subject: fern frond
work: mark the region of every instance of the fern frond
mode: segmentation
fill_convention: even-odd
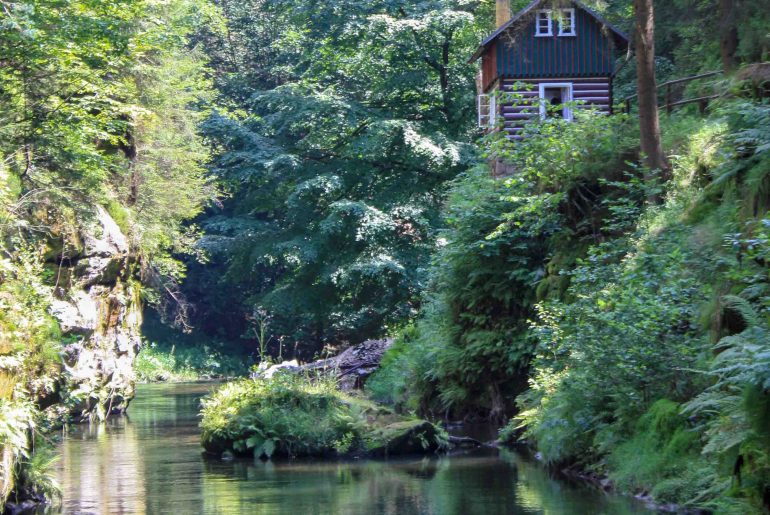
[[[728,309],[738,314],[744,321],[747,327],[754,327],[761,324],[761,320],[755,309],[748,300],[736,295],[726,295],[722,297],[723,309]]]

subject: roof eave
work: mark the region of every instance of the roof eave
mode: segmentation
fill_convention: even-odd
[[[478,47],[478,48],[470,58],[467,63],[470,64],[474,63],[477,60],[481,57],[485,50],[486,49],[484,45],[482,45]]]
[[[530,4],[520,11],[509,20],[496,29],[496,30],[483,40],[481,44],[476,51],[471,57],[468,62],[471,63],[475,62],[484,52],[489,44],[494,40],[514,23],[530,11],[544,0],[533,0]]]

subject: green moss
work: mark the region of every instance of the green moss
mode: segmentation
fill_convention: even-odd
[[[400,454],[413,454],[440,450],[448,447],[448,438],[445,432],[433,424],[424,420],[414,419],[392,423],[384,426],[376,426],[367,431],[364,437],[364,444],[367,451],[372,455],[381,456]]]
[[[128,235],[130,230],[130,212],[116,200],[111,199],[106,202],[104,206],[108,213],[118,226],[124,235]]]
[[[548,298],[561,298],[568,289],[570,282],[569,276],[561,273],[573,269],[579,259],[585,256],[588,246],[585,242],[574,242],[570,239],[565,239],[560,246],[560,250],[550,259],[546,266],[546,275],[538,284],[536,290],[536,295],[538,302]]]

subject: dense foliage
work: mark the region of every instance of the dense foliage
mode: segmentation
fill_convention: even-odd
[[[225,36],[200,35],[213,60],[224,107],[205,122],[204,129],[218,153],[211,167],[231,197],[200,221],[207,234],[199,245],[211,255],[211,264],[196,271],[187,293],[198,302],[200,325],[210,332],[224,329],[231,338],[249,334],[248,318],[258,307],[271,317],[272,346],[282,345],[285,353],[310,357],[327,344],[344,344],[383,334],[388,326],[412,316],[418,304],[426,267],[433,246],[444,184],[472,163],[473,67],[465,63],[482,33],[479,15],[469,3],[443,0],[413,4],[339,2],[319,11],[305,1],[274,3],[255,1],[223,6],[229,23]]]
[[[438,392],[439,409],[461,413],[469,409],[485,416],[501,417],[510,410],[511,399],[525,387],[526,370],[533,352],[533,338],[528,326],[538,300],[563,293],[567,283],[558,271],[573,264],[589,243],[599,241],[618,230],[615,226],[602,227],[602,216],[616,208],[625,217],[637,212],[644,195],[625,195],[626,189],[610,179],[624,178],[623,150],[630,151],[629,124],[623,117],[608,118],[586,112],[578,125],[556,120],[529,127],[530,137],[525,143],[514,145],[495,136],[488,144],[517,165],[520,173],[506,180],[493,179],[484,166],[458,178],[453,184],[445,212],[447,227],[442,233],[442,245],[435,255],[426,301],[412,345],[431,355],[431,359],[415,361],[414,374],[428,378],[424,396]],[[429,398],[415,404],[430,405]],[[582,141],[592,141],[592,145],[581,145]]]
[[[368,387],[374,397],[403,409],[497,415],[493,391],[500,384],[504,403],[517,398],[519,413],[501,435],[508,441],[527,440],[553,465],[578,467],[609,476],[621,490],[649,493],[656,501],[696,505],[743,513],[760,509],[766,503],[768,463],[767,417],[767,269],[768,149],[768,106],[760,103],[728,101],[714,107],[708,119],[684,113],[665,119],[666,144],[674,163],[673,177],[666,183],[645,181],[645,171],[633,164],[633,125],[622,119],[588,119],[558,128],[552,122],[530,127],[527,139],[508,152],[507,144],[493,141],[489,144],[517,166],[517,174],[504,184],[481,175],[459,177],[450,196],[446,242],[437,254],[422,316],[401,334]],[[492,308],[522,306],[507,319],[502,310],[483,317],[486,300]],[[663,194],[663,204],[649,203]]]
[[[52,425],[63,421],[83,391],[70,391],[62,355],[64,344],[87,341],[87,334],[64,335],[52,313],[52,303],[68,298],[71,280],[61,271],[83,247],[82,233],[92,229],[94,216],[103,207],[130,240],[131,272],[121,278],[135,295],[139,286],[132,274],[146,278],[148,299],[155,299],[184,274],[182,265],[172,254],[191,250],[184,221],[197,214],[215,192],[204,167],[209,151],[197,131],[211,88],[205,77],[205,59],[188,45],[187,34],[213,11],[205,2],[110,1],[106,2],[32,0],[3,2],[0,17],[0,281],[0,489],[0,507],[13,489],[19,502],[36,491],[52,496],[56,489],[47,474],[52,464],[40,434]]]
[[[143,336],[146,343],[137,357],[134,366],[137,380],[143,382],[153,382],[157,381],[170,382],[195,381],[209,379],[224,379],[246,375],[255,357],[245,353],[243,347],[201,336],[200,334],[185,334],[170,330],[167,326],[162,326],[151,317],[149,324],[146,319],[143,324]]]

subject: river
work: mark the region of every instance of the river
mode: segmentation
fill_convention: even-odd
[[[71,426],[60,445],[61,457],[57,471],[63,492],[62,512],[82,514],[320,514],[425,514],[448,515],[495,514],[566,514],[617,515],[651,513],[633,499],[607,495],[589,488],[553,479],[539,466],[510,451],[489,449],[441,457],[390,460],[254,462],[250,460],[223,461],[202,456],[197,417],[200,398],[212,388],[213,384],[141,384],[127,417],[113,417],[104,425]]]

